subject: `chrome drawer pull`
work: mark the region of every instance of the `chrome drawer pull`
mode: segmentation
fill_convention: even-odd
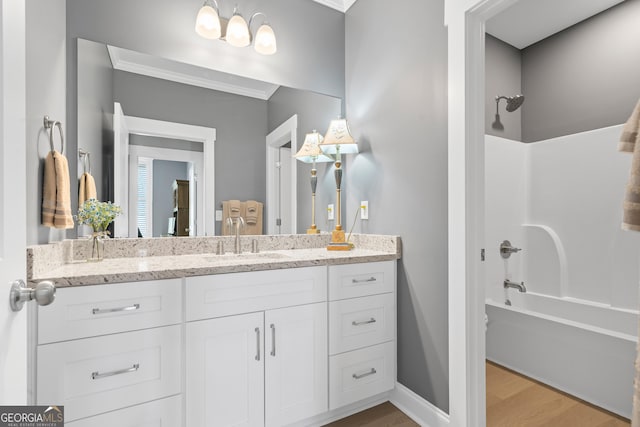
[[[137,371],[139,368],[139,364],[135,363],[132,367],[119,370],[111,371],[109,372],[101,373],[97,371],[92,373],[91,376],[92,379],[99,379],[113,376]]]
[[[375,323],[377,319],[373,318],[369,318],[371,319],[365,321],[361,321],[357,322],[358,321],[352,321],[352,325],[355,326],[359,326],[361,325]]]
[[[255,329],[256,337],[256,354],[255,359],[256,361],[260,361],[260,356],[261,358],[260,351],[260,328],[256,327]]]
[[[276,325],[272,324],[270,326],[272,334],[272,349],[270,353],[270,355],[275,357],[276,355],[276,333],[275,326]]]
[[[140,308],[140,304],[132,304],[134,305],[123,307],[121,307],[109,309],[104,309],[96,308],[92,309],[92,314],[96,315],[98,314],[102,314],[118,312],[122,312],[138,310]]]
[[[371,370],[365,373],[361,374],[353,374],[352,377],[357,380],[368,376],[376,374],[378,372],[373,368],[371,368]]]
[[[364,283],[371,282],[375,282],[378,280],[374,277],[371,277],[367,279],[352,279],[352,283]]]

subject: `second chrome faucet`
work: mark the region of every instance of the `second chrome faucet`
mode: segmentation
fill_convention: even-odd
[[[241,254],[241,248],[240,233],[241,229],[244,229],[245,223],[243,217],[239,216],[234,218],[228,217],[227,220],[227,226],[229,230],[229,234],[235,233],[234,250],[234,254]]]

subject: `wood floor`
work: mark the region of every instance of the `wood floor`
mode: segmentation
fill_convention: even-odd
[[[629,421],[543,384],[488,361],[486,367],[486,375],[487,427],[630,427]],[[420,426],[388,401],[367,410],[327,425],[326,427],[413,427]]]
[[[619,427],[630,426],[629,421],[557,390],[495,364],[487,361],[486,372],[487,427],[532,427],[536,426],[555,427]]]
[[[329,424],[325,427],[411,427],[419,427],[419,425],[412,420],[390,402],[386,402],[369,409]]]

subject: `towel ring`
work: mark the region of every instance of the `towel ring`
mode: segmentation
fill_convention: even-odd
[[[50,120],[49,117],[45,115],[43,120],[44,124],[44,128],[49,130],[50,143],[51,151],[55,151],[53,138],[54,128],[58,127],[61,143],[61,148],[60,153],[62,154],[64,151],[64,138],[63,133],[62,126],[61,122],[57,121]]]

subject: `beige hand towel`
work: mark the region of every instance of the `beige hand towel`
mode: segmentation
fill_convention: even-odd
[[[234,218],[241,216],[241,202],[238,200],[231,200],[227,203],[229,203],[229,217]]]
[[[96,188],[95,181],[91,174],[84,172],[80,179],[79,188],[79,192],[78,205],[82,206],[85,201],[92,199],[97,199],[97,192]]]
[[[46,156],[44,167],[43,197],[42,208],[42,223],[46,226],[61,229],[66,229],[73,228],[74,224],[71,211],[70,194],[70,183],[68,163],[64,155],[56,151],[52,151]]]
[[[246,225],[244,229],[243,234],[248,235],[263,235],[263,203],[251,200],[244,203],[244,213],[245,217]]]
[[[634,152],[634,148],[636,145],[637,138],[640,131],[640,99],[635,108],[627,122],[625,123],[622,134],[619,141],[618,150],[625,152]]]

